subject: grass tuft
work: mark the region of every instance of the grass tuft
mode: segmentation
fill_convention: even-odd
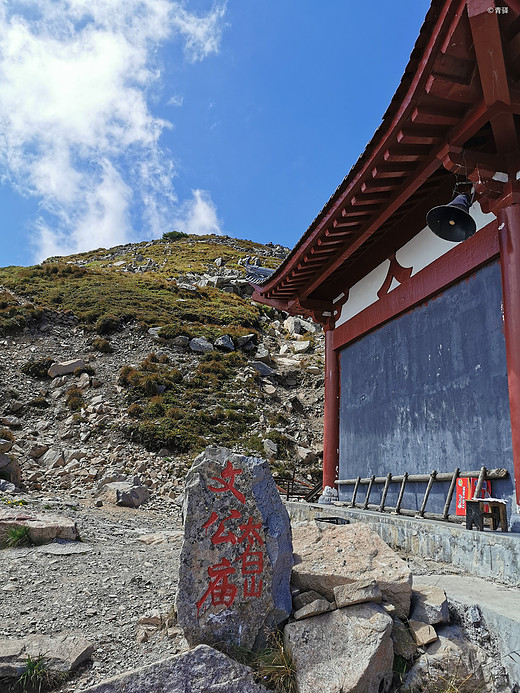
[[[15,548],[31,546],[33,543],[30,537],[29,527],[23,526],[16,526],[8,529],[2,541],[3,548]]]

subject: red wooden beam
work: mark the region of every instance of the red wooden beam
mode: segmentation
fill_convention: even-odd
[[[484,100],[485,104],[489,107],[499,102],[507,105],[511,104],[506,66],[503,52],[499,21],[499,16],[494,12],[488,12],[490,3],[485,0],[468,0],[468,16],[473,40]],[[505,153],[518,149],[518,139],[512,113],[502,113],[492,118],[491,123],[496,146],[499,153]]]
[[[323,487],[336,488],[334,483],[337,479],[337,470],[339,455],[339,408],[340,394],[339,361],[338,353],[333,350],[333,331],[328,329],[325,333],[325,382],[324,405],[324,442],[323,465]]]
[[[520,504],[520,202],[506,207],[498,211],[499,240],[501,253],[501,262],[503,297],[504,325],[511,424],[516,496],[517,504]]]

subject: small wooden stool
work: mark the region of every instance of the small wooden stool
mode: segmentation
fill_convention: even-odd
[[[484,531],[484,520],[489,518],[489,526],[494,532],[500,524],[500,529],[504,532],[508,532],[506,508],[506,503],[495,499],[484,498],[478,499],[466,500],[466,529],[472,529],[474,524],[477,531]],[[489,506],[489,512],[484,511],[484,505]]]

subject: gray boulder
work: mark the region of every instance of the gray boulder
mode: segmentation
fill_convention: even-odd
[[[299,693],[315,693],[320,690],[329,693],[373,693],[387,691],[392,678],[393,648],[391,637],[392,619],[380,606],[373,604],[361,604],[333,611],[292,623],[285,627],[283,636],[285,645],[292,656],[296,669],[297,688]]]
[[[17,487],[20,487],[22,483],[22,477],[20,464],[16,459],[12,459],[7,455],[3,453],[0,453],[0,479],[2,479],[13,484]]]
[[[431,585],[415,584],[413,588],[412,597],[412,606],[410,619],[423,622],[432,625],[449,622],[449,611],[448,604],[445,592],[441,588]]]
[[[252,670],[248,667],[238,663],[224,654],[206,645],[200,645],[192,650],[125,673],[86,689],[86,693],[266,693],[266,689],[254,681]]]
[[[74,359],[63,362],[59,362],[52,364],[48,371],[48,375],[52,378],[59,376],[66,375],[72,373],[77,369],[85,367],[85,362],[81,359]]]
[[[108,483],[102,486],[100,493],[101,499],[105,502],[115,505],[133,508],[136,508],[149,499],[150,493],[147,487],[133,480],[131,481],[117,481]]]
[[[215,347],[221,351],[230,352],[235,350],[234,344],[232,338],[226,334],[218,338],[215,342]]]
[[[456,690],[460,693],[473,693],[477,691],[484,693],[494,693],[496,689],[492,680],[493,663],[484,650],[466,639],[460,627],[456,626],[445,626],[440,628],[438,640],[428,647],[426,653],[421,655],[408,674],[403,685],[400,689],[403,693],[422,693],[432,681],[451,683],[453,688],[445,690]]]
[[[288,514],[282,503],[266,461],[234,454],[224,448],[207,448],[195,461],[186,478],[184,507],[185,531],[180,560],[179,583],[177,602],[178,621],[189,644],[208,643],[222,643],[250,648],[263,642],[267,631],[289,617],[292,605],[289,585],[292,565],[291,529]]]
[[[0,542],[5,537],[10,529],[22,527],[28,527],[29,537],[34,544],[42,544],[50,542],[56,539],[60,539],[73,541],[78,539],[79,535],[76,523],[67,517],[44,513],[33,513],[18,507],[17,511],[13,509],[0,510]]]
[[[191,350],[197,353],[205,353],[213,350],[214,349],[213,345],[209,341],[202,337],[190,339],[189,346]]]
[[[51,676],[69,673],[91,657],[93,650],[93,646],[81,636],[56,634],[52,636],[32,635],[23,638],[10,639],[0,639],[0,684],[2,679],[17,679],[24,671],[29,655],[33,660],[43,655],[43,661],[47,671]]]

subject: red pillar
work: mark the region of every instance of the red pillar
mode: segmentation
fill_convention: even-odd
[[[520,204],[516,203],[503,208],[497,212],[500,251],[504,317],[504,328],[506,351],[513,452],[516,496],[517,504],[520,504]]]
[[[325,382],[324,405],[324,445],[323,468],[323,487],[327,486],[337,488],[334,483],[337,479],[336,471],[339,457],[339,362],[338,353],[333,349],[332,342],[333,331],[328,329],[325,333]]]

